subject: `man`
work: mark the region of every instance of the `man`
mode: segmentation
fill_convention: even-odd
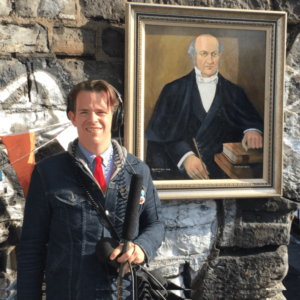
[[[153,258],[163,239],[164,228],[160,218],[160,201],[154,188],[148,167],[138,159],[130,154],[114,140],[110,139],[114,110],[119,104],[115,93],[106,81],[96,80],[89,82],[83,82],[76,85],[69,94],[68,116],[78,131],[78,146],[73,142],[71,154],[76,157],[75,168],[70,153],[66,152],[46,159],[35,166],[26,202],[18,262],[18,300],[42,300],[41,286],[45,269],[46,273],[46,294],[47,300],[71,299],[98,300],[116,299],[116,292],[117,277],[107,274],[108,267],[98,261],[95,252],[95,244],[103,237],[109,237],[110,233],[103,223],[103,219],[96,212],[87,200],[85,192],[78,182],[74,172],[78,172],[80,178],[96,203],[100,203],[109,215],[111,221],[121,236],[125,209],[127,201],[125,195],[128,191],[132,174],[136,173],[144,175],[143,190],[145,201],[139,206],[139,218],[133,243],[130,243],[129,250],[118,258],[119,262],[141,263],[146,262]],[[131,285],[127,274],[123,282],[123,299],[130,299]],[[110,257],[113,261],[122,251],[122,244],[112,252]]]
[[[242,142],[245,148],[262,148],[262,141],[263,123],[257,111],[246,95],[242,88],[225,79],[219,72],[223,47],[220,41],[211,35],[205,34],[197,37],[191,44],[188,52],[194,63],[194,69],[188,74],[166,85],[163,89],[156,104],[153,114],[145,133],[145,137],[148,141],[147,158],[147,163],[150,167],[154,179],[204,179],[227,178],[225,174],[214,161],[214,154],[222,152],[222,144],[228,142]],[[198,156],[193,139],[195,139],[202,161]]]

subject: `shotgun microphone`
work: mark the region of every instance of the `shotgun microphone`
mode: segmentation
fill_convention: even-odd
[[[123,244],[122,254],[126,253],[129,247],[129,243],[133,240],[137,222],[138,218],[139,203],[141,195],[143,180],[143,175],[139,174],[133,174],[132,176],[129,193],[128,200],[126,208],[124,223],[123,228],[123,232],[122,236],[124,240],[124,246]],[[118,299],[122,299],[122,285],[124,274],[126,262],[120,265],[117,290],[118,288]]]

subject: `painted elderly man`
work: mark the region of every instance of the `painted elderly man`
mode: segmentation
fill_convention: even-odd
[[[194,69],[188,74],[164,86],[157,102],[151,119],[145,133],[145,137],[148,141],[147,156],[147,162],[152,171],[153,179],[202,179],[207,178],[205,168],[207,169],[210,179],[216,179],[229,178],[214,161],[214,154],[222,152],[222,144],[228,142],[241,142],[247,148],[262,148],[262,142],[263,122],[256,109],[250,101],[242,88],[224,78],[219,71],[223,49],[221,42],[212,35],[205,34],[199,36],[191,42],[188,53],[194,64]],[[202,158],[202,163],[197,155],[198,150]],[[192,139],[196,140],[197,150]]]

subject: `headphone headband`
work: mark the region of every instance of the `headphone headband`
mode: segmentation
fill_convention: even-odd
[[[121,104],[123,105],[123,101],[122,100],[121,95],[115,87],[113,87],[110,83],[109,85],[113,90],[117,96],[118,99]]]

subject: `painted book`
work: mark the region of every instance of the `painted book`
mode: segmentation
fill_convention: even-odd
[[[255,164],[249,165],[251,164],[245,165],[239,165],[233,164],[222,154],[224,153],[214,154],[214,160],[223,171],[232,179],[245,179],[258,178],[262,178],[262,163]]]
[[[236,164],[262,163],[263,161],[263,150],[261,149],[248,149],[248,151],[247,151],[243,148],[242,143],[224,143],[223,146],[223,154],[231,163]]]

